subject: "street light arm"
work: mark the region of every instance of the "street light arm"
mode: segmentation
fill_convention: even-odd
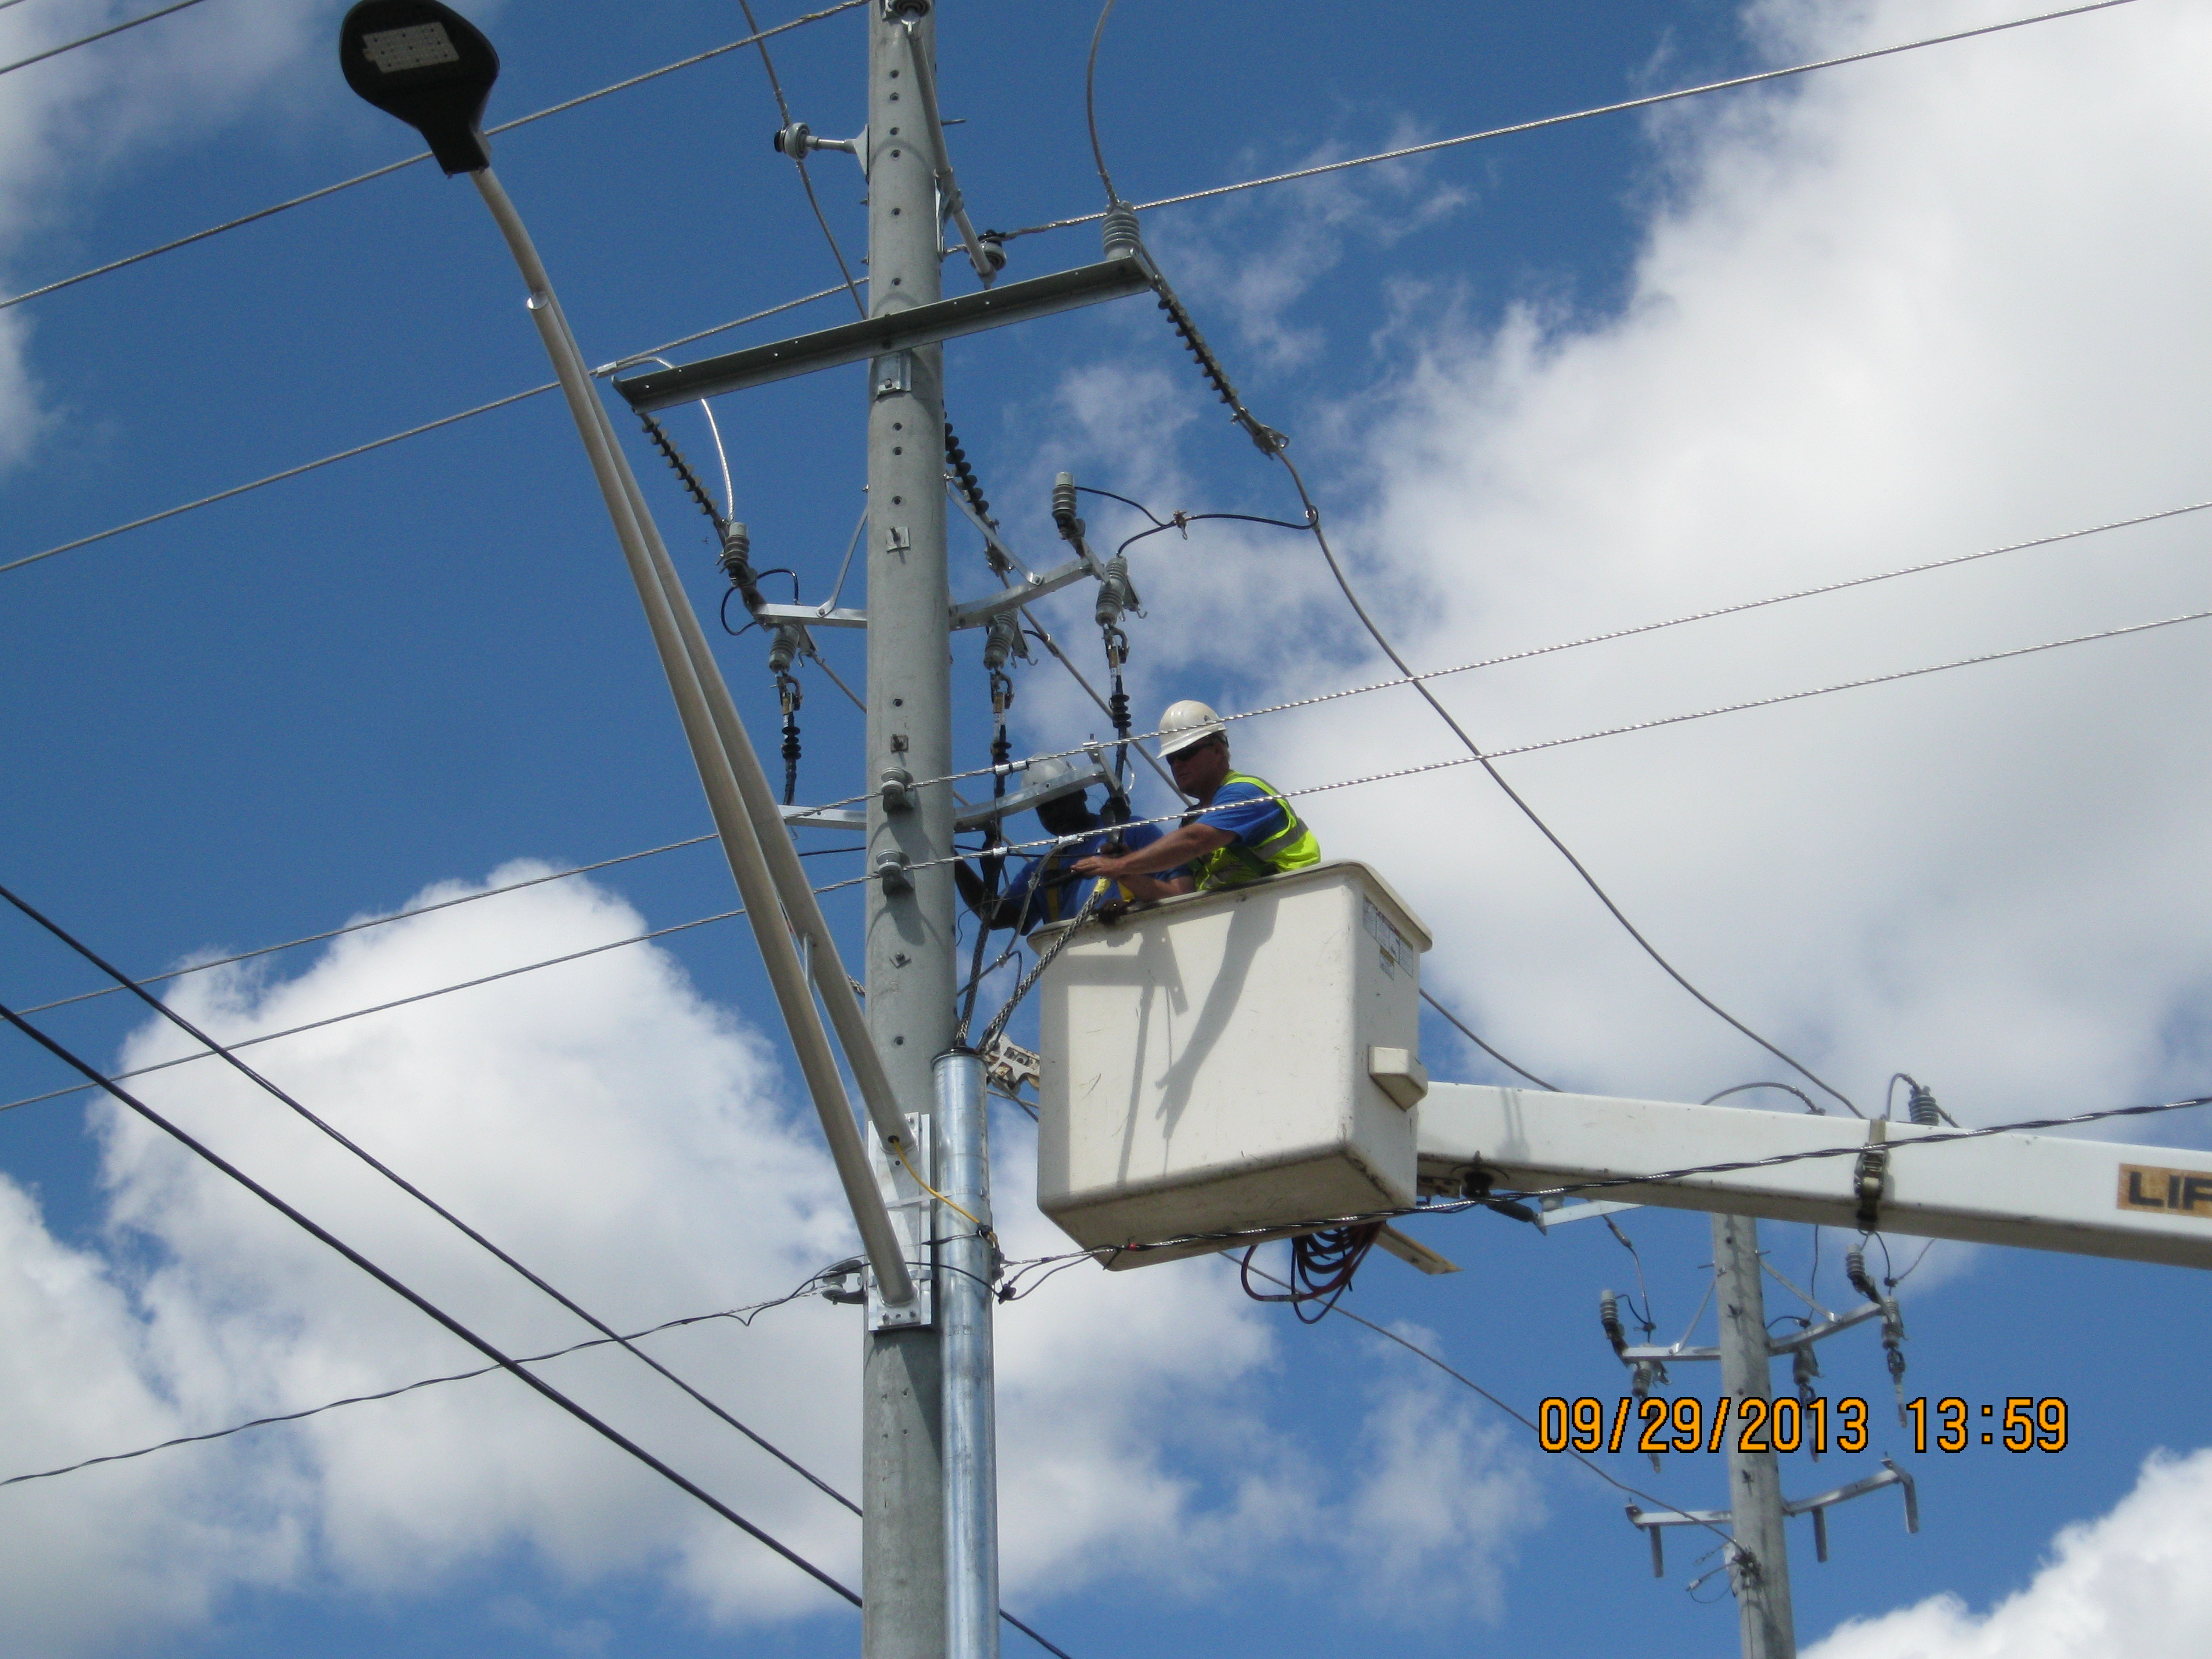
[[[617,444],[526,227],[489,167],[471,173],[529,289],[528,307],[561,384],[639,594],[724,847],[882,1295],[888,1304],[911,1304],[917,1293],[855,1123],[793,933],[785,926],[786,894],[775,879],[740,786],[734,757],[752,754],[741,725],[720,720],[680,622],[680,596],[634,477]],[[817,967],[843,979],[823,930],[812,951]],[[708,659],[712,682],[728,697]],[[863,1060],[848,1046],[857,1074]],[[774,834],[791,850],[779,823]]]

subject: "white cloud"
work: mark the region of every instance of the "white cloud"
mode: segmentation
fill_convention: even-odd
[[[853,1249],[850,1225],[816,1130],[763,1039],[703,998],[665,952],[641,945],[247,1050],[276,1082],[583,1304],[626,1329],[775,1296]],[[805,1617],[831,1605],[820,1589],[508,1379],[493,1376],[0,1494],[40,1569],[0,1581],[0,1626],[40,1632],[42,1656],[112,1651],[204,1622],[240,1587],[321,1583],[404,1597],[518,1553],[569,1582],[658,1577],[697,1613],[729,1625]],[[20,1191],[0,1186],[0,1432],[24,1465],[47,1466],[477,1365],[474,1353],[137,1117],[96,1107],[110,1226],[99,1254],[56,1244]],[[1218,1264],[1191,1262],[1121,1275],[1081,1268],[1000,1315],[1002,1496],[1008,1600],[1028,1610],[1112,1571],[1184,1595],[1276,1565],[1262,1551],[1319,1512],[1313,1454],[1271,1419],[1262,1381],[1279,1364],[1267,1325]],[[245,1080],[202,1061],[142,1079],[148,1102],[511,1353],[538,1352],[590,1334]],[[636,913],[589,882],[569,879],[345,936],[288,981],[218,969],[181,982],[179,1009],[226,1040],[280,1029],[637,932]],[[713,1323],[653,1340],[664,1359],[844,1491],[858,1489],[857,1312],[811,1299],[767,1313],[752,1330]],[[851,1517],[622,1357],[601,1351],[549,1364],[547,1376],[847,1583],[858,1582],[858,1528]],[[1451,1551],[1451,1574],[1480,1573],[1516,1524],[1491,1512],[1487,1444],[1453,1412],[1422,1406],[1478,1545]],[[1067,1248],[1033,1207],[1033,1144],[1015,1132],[999,1148],[1000,1212],[1016,1256]],[[1399,1468],[1409,1406],[1394,1392],[1376,1401],[1384,1467]],[[189,1051],[172,1027],[147,1025],[125,1047],[125,1067]],[[1419,1542],[1398,1570],[1410,1581],[1438,1560]],[[494,873],[494,884],[541,872],[524,862]]]
[[[9,76],[0,106],[0,288],[12,293],[69,274],[61,265],[92,264],[137,248],[85,248],[75,240],[79,215],[118,178],[167,148],[204,138],[248,112],[264,127],[301,120],[323,84],[284,71],[325,52],[338,9],[332,0],[228,0],[224,5],[198,8],[25,68]],[[35,328],[22,309],[0,313],[0,469],[21,460],[52,422],[28,358]],[[99,0],[94,3],[47,3],[0,10],[0,62],[14,62],[145,11],[125,0]],[[141,241],[201,228],[167,226]]]
[[[1806,1659],[2070,1659],[2082,1654],[2127,1654],[2136,1659],[2181,1659],[2203,1651],[2203,1630],[2212,1616],[2212,1583],[2199,1567],[2212,1535],[2212,1449],[2185,1455],[2155,1453],[2147,1461],[2136,1489],[2104,1517],[2065,1528],[2057,1536],[2052,1557],[2025,1588],[1978,1615],[1954,1595],[1943,1595],[1874,1619],[1850,1621],[1806,1650]]]

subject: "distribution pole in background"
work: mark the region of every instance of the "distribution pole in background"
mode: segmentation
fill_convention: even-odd
[[[933,1111],[933,1061],[953,1044],[957,966],[952,872],[936,860],[951,848],[954,806],[945,787],[909,793],[903,781],[946,775],[951,767],[942,345],[931,345],[875,358],[867,380],[867,764],[869,866],[879,877],[866,890],[865,957],[869,1025],[901,1106],[920,1115]],[[867,1332],[863,1370],[863,1585],[865,1659],[936,1659],[945,1651],[946,1621],[941,1322]],[[934,56],[933,25],[927,0],[880,0],[869,7],[867,124],[863,142],[868,195],[869,313],[879,318],[938,301],[942,287],[933,148],[913,70],[914,53]]]
[[[1796,1653],[1778,1462],[1773,1451],[1745,1452],[1740,1431],[1729,1436],[1727,1455],[1731,1529],[1736,1548],[1729,1570],[1739,1604],[1743,1659],[1795,1659]],[[1771,1351],[1765,1315],[1756,1223],[1752,1218],[1716,1212],[1712,1219],[1723,1395],[1733,1402],[1771,1397]]]

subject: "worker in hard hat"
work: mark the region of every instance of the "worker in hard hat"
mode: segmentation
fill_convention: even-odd
[[[1321,860],[1318,842],[1284,797],[1261,779],[1233,770],[1226,728],[1215,710],[1202,702],[1187,699],[1171,705],[1160,718],[1160,750],[1181,792],[1199,804],[1180,825],[1149,845],[1117,856],[1093,855],[1076,863],[1077,874],[1121,880],[1142,898],[1236,886],[1316,864]]]
[[[955,882],[965,902],[993,929],[1016,929],[1024,934],[1037,926],[1072,919],[1095,896],[1100,902],[1164,896],[1157,881],[1139,878],[1145,891],[1133,891],[1122,884],[1077,873],[1077,861],[1103,852],[1118,838],[1124,848],[1146,848],[1164,836],[1160,826],[1145,823],[1124,828],[1105,821],[1090,809],[1086,791],[1079,790],[1041,802],[1035,810],[1041,827],[1064,843],[1025,863],[1000,896],[991,899],[984,878],[964,861],[954,864]],[[1024,773],[1025,789],[1047,787],[1073,776],[1075,769],[1064,759],[1054,757],[1031,763]]]

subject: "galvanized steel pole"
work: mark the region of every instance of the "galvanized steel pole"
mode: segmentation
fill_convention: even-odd
[[[865,945],[868,1023],[902,1109],[925,1116],[933,1112],[933,1061],[952,1045],[956,982],[954,891],[950,866],[932,863],[951,849],[954,805],[944,787],[908,795],[899,781],[951,772],[941,345],[885,354],[872,362],[867,384],[868,626],[866,749],[870,868],[885,872],[867,890]],[[863,1370],[864,1652],[866,1659],[942,1659],[946,1626],[940,1329],[904,1326],[867,1333]],[[914,51],[934,54],[933,21],[927,0],[876,0],[869,8],[867,130],[869,311],[878,317],[936,301],[942,295],[935,166],[904,26],[914,20]]]
[[[996,1504],[994,1333],[995,1243],[986,1230],[992,1228],[987,1105],[982,1060],[972,1051],[956,1048],[936,1060],[938,1136],[944,1152],[942,1192],[965,1216],[940,1206],[939,1232],[942,1274],[938,1306],[943,1336],[944,1387],[945,1541],[946,1561],[946,1650],[949,1659],[997,1659],[999,1646],[998,1550]]]
[[[1778,1462],[1773,1451],[1745,1453],[1737,1445],[1742,1436],[1732,1429],[1726,1440],[1729,1504],[1735,1553],[1729,1569],[1739,1605],[1743,1659],[1795,1659],[1796,1653]],[[1731,1401],[1771,1398],[1770,1349],[1764,1309],[1756,1222],[1749,1218],[1717,1212],[1712,1218],[1723,1392]]]

